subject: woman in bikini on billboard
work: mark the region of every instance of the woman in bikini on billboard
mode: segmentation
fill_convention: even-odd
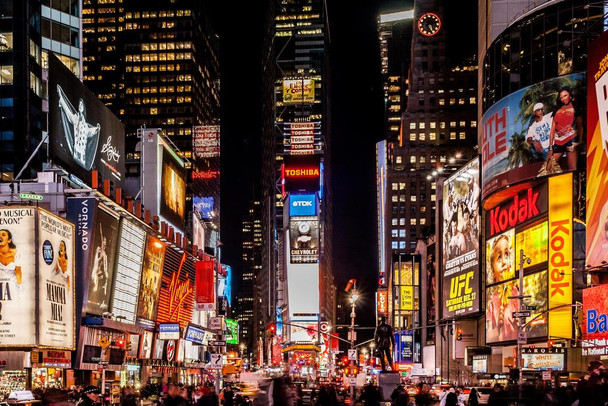
[[[574,97],[570,88],[563,87],[559,90],[557,103],[558,109],[554,115],[550,135],[547,168],[549,172],[553,163],[553,158],[557,163],[564,153],[566,153],[567,164],[568,170],[576,170],[578,154],[577,148],[582,139],[583,127],[582,117],[573,104]]]

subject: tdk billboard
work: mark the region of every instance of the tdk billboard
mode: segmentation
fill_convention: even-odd
[[[290,217],[305,216],[316,216],[316,194],[307,194],[305,195],[290,195],[290,200],[289,213]]]

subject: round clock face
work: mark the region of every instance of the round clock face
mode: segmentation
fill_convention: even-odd
[[[299,232],[302,234],[307,234],[310,230],[310,225],[307,223],[300,223],[298,227]]]
[[[433,13],[425,13],[419,18],[418,23],[418,29],[421,34],[425,36],[432,36],[438,33],[441,27],[441,21],[438,15]]]

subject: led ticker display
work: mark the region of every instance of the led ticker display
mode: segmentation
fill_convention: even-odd
[[[127,323],[134,324],[136,316],[136,310],[138,302],[142,266],[146,237],[146,232],[129,221],[123,219],[120,224],[120,232],[118,252],[118,257],[112,302],[112,312],[115,316],[120,317]]]
[[[75,290],[74,272],[75,268],[74,247],[74,240],[75,234],[74,225],[61,218],[51,214],[43,210],[39,210],[38,221],[39,263],[39,280],[38,284],[39,292],[39,323],[47,327],[39,329],[39,344],[59,348],[74,348],[75,342],[75,326],[74,322],[75,302],[74,294]]]
[[[608,52],[608,34],[605,32],[588,46],[587,99],[588,103],[587,120],[587,129],[589,136],[587,140],[586,215],[586,265],[597,266],[608,260],[608,189],[605,185],[608,174],[608,94],[606,90],[608,86],[608,76],[605,63]]]
[[[585,145],[583,119],[586,107],[585,74],[578,73],[551,79],[520,89],[497,102],[484,113],[482,121],[483,130],[481,139],[483,199],[495,191],[523,180],[532,179],[552,173],[550,165],[547,169],[549,153],[549,146],[553,143],[553,157],[558,159],[567,155],[568,148],[578,152],[571,168],[564,158],[560,163],[562,170],[576,170],[579,162],[578,155],[584,152],[580,145]]]
[[[93,250],[91,258],[88,292],[85,308],[86,313],[100,315],[108,311],[110,302],[114,278],[114,274],[116,255],[116,245],[118,234],[118,217],[103,209],[99,205],[96,215],[96,219],[93,232],[94,236],[93,243]]]
[[[96,96],[86,88],[58,58],[51,54],[48,59],[49,69],[48,91],[49,95],[49,142],[50,154],[54,160],[85,183],[91,185],[91,170],[97,170],[103,179],[110,180],[121,188],[125,171],[124,136],[124,126]]]
[[[143,258],[141,277],[141,281],[138,299],[137,312],[137,323],[145,328],[154,329],[154,321],[158,305],[159,293],[162,275],[165,250],[165,245],[152,235],[148,234],[146,238],[145,250]]]
[[[444,182],[442,212],[443,221],[442,244],[442,257],[443,265],[442,289],[443,317],[448,318],[465,315],[479,311],[479,276],[480,272],[479,265],[480,252],[479,248],[480,212],[479,207],[481,190],[479,184],[479,159],[475,158]]]

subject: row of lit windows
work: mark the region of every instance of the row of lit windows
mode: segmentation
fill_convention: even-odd
[[[409,133],[409,141],[427,141],[427,137],[426,133]],[[449,132],[449,140],[457,140],[455,139],[466,140],[466,132],[458,132],[458,134],[455,132]],[[435,141],[437,138],[437,134],[434,132],[430,132],[428,135],[428,141]],[[445,139],[445,133],[440,133],[440,139],[443,140]]]
[[[280,15],[276,17],[277,22],[278,21],[297,20],[317,19],[321,18],[319,14],[300,14],[296,15]]]
[[[193,47],[192,42],[188,41],[182,42],[172,42],[150,43],[145,43],[141,44],[141,50],[144,51],[169,50],[180,49],[192,49]]]
[[[417,122],[410,122],[409,127],[411,129],[416,129],[417,127],[420,129],[426,129],[426,122],[415,123]],[[449,121],[449,128],[456,128],[457,124],[461,127],[466,127],[466,121],[458,121],[460,122],[453,121]],[[429,128],[433,129],[437,128],[437,122],[429,122]],[[439,128],[444,129],[446,128],[446,122],[439,122]],[[469,125],[473,128],[477,127],[477,121],[471,121]]]
[[[177,103],[179,104],[184,103],[188,103],[192,102],[192,98],[193,97],[189,96],[169,97],[162,97],[158,98],[154,97],[150,98],[136,98],[132,99],[133,104],[137,105],[144,104],[168,104]]]
[[[181,60],[192,59],[192,52],[167,53],[163,52],[161,53],[149,53],[143,54],[125,55],[125,62],[138,62],[145,61],[143,62],[156,61]]]
[[[180,71],[183,67],[179,64],[161,64],[159,65],[151,65],[133,66],[129,66],[125,67],[125,72],[153,72],[162,71],[160,72],[167,71]]]
[[[140,18],[177,17],[191,16],[191,10],[178,10],[174,11],[170,10],[168,11],[154,11],[132,12],[127,12],[125,15],[127,19]]]
[[[395,250],[400,249],[406,249],[406,241],[402,241],[396,242],[398,241],[392,241],[391,245],[391,249]],[[411,249],[415,249],[416,247],[416,243],[417,242],[414,241],[410,242],[410,247]]]
[[[407,200],[406,199],[405,195],[398,196],[393,194],[392,198],[392,202],[394,203],[399,201],[400,202],[404,202]],[[420,201],[425,203],[426,199],[426,194],[421,192],[420,197]],[[416,195],[411,195],[410,198],[410,202],[414,202],[418,201],[418,196]],[[431,194],[431,201],[435,201],[437,199],[436,198],[435,194]]]
[[[126,90],[126,94],[136,94],[161,93],[172,93],[176,91],[181,93],[182,92],[189,92],[193,89],[191,85],[181,85],[179,86],[164,86],[156,87],[158,86],[144,87],[128,87]]]

